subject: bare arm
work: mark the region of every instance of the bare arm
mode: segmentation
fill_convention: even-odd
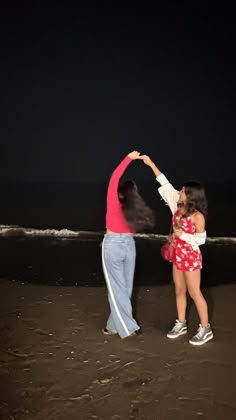
[[[156,177],[160,175],[161,175],[161,171],[159,169],[155,164],[150,158],[150,157],[146,155],[142,155],[138,158],[142,159],[145,164],[151,168]]]
[[[177,209],[177,203],[179,196],[179,191],[176,190],[169,182],[165,175],[164,175],[156,165],[150,158],[150,157],[146,155],[142,155],[138,158],[142,159],[145,164],[151,168],[156,177],[157,182],[161,185],[158,189],[158,192],[169,207],[172,213],[174,214]]]
[[[192,221],[195,226],[197,234],[198,233],[206,232],[205,231],[205,219],[202,213],[198,212],[195,212],[192,217]]]

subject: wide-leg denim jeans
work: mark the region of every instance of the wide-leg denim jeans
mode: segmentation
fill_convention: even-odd
[[[106,328],[111,331],[119,334],[121,338],[125,338],[140,328],[139,326],[133,317],[132,312],[131,298],[133,289],[133,282],[135,266],[136,254],[135,242],[132,234],[123,234],[109,233],[104,236],[102,247],[102,257],[103,269],[108,291],[108,298],[111,312],[107,322]]]

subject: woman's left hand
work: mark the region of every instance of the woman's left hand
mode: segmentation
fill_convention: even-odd
[[[174,233],[175,237],[179,238],[181,235],[183,231],[181,230],[183,229],[174,229]]]
[[[128,154],[128,156],[133,160],[141,158],[140,157],[140,152],[136,151],[134,151]]]

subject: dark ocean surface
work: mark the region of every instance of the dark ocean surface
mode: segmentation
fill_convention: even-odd
[[[43,237],[0,237],[0,278],[27,283],[48,284],[62,286],[105,286],[102,270],[101,253],[101,245],[102,235],[97,237],[67,238]],[[161,259],[160,252],[164,239],[136,238],[137,257],[136,262],[135,285],[149,286],[154,285],[165,285],[171,283],[172,279],[171,269],[172,264]],[[203,258],[202,285],[207,287],[235,282],[235,271],[236,249],[235,243],[219,242],[215,243],[208,243],[201,247]]]
[[[107,183],[35,183],[15,184],[1,185],[0,225],[10,224],[33,228],[48,229],[62,229],[96,231],[103,231],[105,227],[106,195]],[[206,186],[208,201],[208,215],[206,228],[208,236],[236,237],[236,224],[235,220],[236,210],[236,184],[216,185],[212,185]],[[161,199],[157,191],[158,184],[154,181],[146,184],[139,184],[139,188],[142,195],[146,201],[156,212],[156,225],[154,233],[167,234],[169,230],[171,218],[171,214],[168,208]]]
[[[105,221],[106,201],[106,184],[29,184],[2,186],[2,196],[0,212],[0,277],[12,281],[68,286],[105,286],[102,270],[100,243],[103,237]],[[209,215],[207,222],[207,243],[201,247],[203,257],[202,286],[210,286],[235,282],[236,240],[236,225],[235,221],[236,207],[234,185],[220,186],[208,186]],[[136,237],[137,259],[135,279],[134,284],[147,286],[168,284],[172,281],[171,264],[162,260],[160,253],[160,249],[170,228],[171,214],[168,208],[160,198],[155,183],[139,187],[142,194],[151,207],[156,210],[156,228],[154,233]],[[3,225],[16,225],[16,227],[7,227]]]

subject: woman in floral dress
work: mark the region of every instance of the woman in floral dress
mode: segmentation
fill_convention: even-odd
[[[197,182],[186,182],[180,192],[175,189],[169,182],[163,173],[157,167],[153,161],[146,155],[139,156],[153,171],[160,186],[158,190],[161,196],[169,207],[173,215],[173,232],[172,237],[174,246],[173,263],[173,278],[175,286],[176,296],[176,302],[178,318],[173,328],[167,333],[167,337],[173,339],[187,333],[186,311],[187,303],[187,291],[194,302],[200,319],[200,323],[197,333],[189,342],[193,345],[202,345],[213,338],[213,333],[210,325],[208,321],[208,309],[206,301],[201,292],[200,287],[201,279],[202,257],[199,246],[205,243],[206,239],[205,222],[207,203],[204,188]]]

